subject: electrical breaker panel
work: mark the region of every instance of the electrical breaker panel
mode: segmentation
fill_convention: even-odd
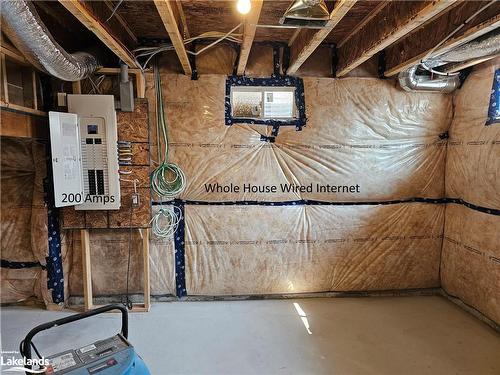
[[[114,106],[114,97],[110,95],[68,95],[68,114],[52,112],[50,125],[52,149],[53,155],[57,155],[61,148],[64,148],[63,141],[52,128],[57,129],[57,124],[52,121],[56,116],[69,115],[77,116],[77,133],[72,141],[80,143],[78,149],[80,158],[79,171],[83,193],[81,199],[68,204],[63,199],[67,189],[60,177],[56,179],[56,175],[54,172],[54,179],[55,191],[62,195],[56,195],[56,207],[74,204],[76,210],[111,210],[120,208],[120,187],[118,167],[117,135],[116,114]]]

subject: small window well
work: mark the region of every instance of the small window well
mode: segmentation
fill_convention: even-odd
[[[276,136],[280,126],[295,126],[296,130],[301,130],[306,122],[303,83],[300,78],[284,76],[276,76],[269,78],[252,78],[237,76],[231,76],[226,83],[226,99],[225,124],[230,126],[236,123],[243,124],[261,124],[273,127],[273,132]]]

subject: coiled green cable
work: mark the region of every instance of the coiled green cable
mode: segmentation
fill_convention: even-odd
[[[185,189],[186,183],[185,174],[179,166],[173,163],[168,162],[169,151],[168,146],[168,136],[166,126],[166,120],[164,110],[161,80],[158,64],[155,61],[154,68],[156,99],[157,125],[157,145],[159,166],[151,173],[150,180],[150,184],[153,191],[156,194],[162,199],[172,199],[179,195]],[[160,136],[163,140],[163,146],[160,140]],[[160,152],[163,150],[163,158]]]

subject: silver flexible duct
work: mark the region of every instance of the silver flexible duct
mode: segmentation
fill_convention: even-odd
[[[430,58],[425,61],[425,65],[432,68],[444,65],[450,63],[463,62],[474,59],[495,55],[500,53],[500,29],[491,32],[470,42],[457,47],[456,48],[437,56]]]
[[[13,44],[24,56],[29,62],[39,69],[62,80],[69,81],[78,81],[88,76],[100,67],[97,60],[93,55],[84,52],[77,52],[73,54],[67,53],[53,38],[39,17],[34,6],[31,2],[24,0],[7,0],[1,2],[1,13],[2,29]]]
[[[401,86],[405,91],[426,91],[446,93],[450,93],[459,87],[460,81],[458,75],[452,76],[445,76],[432,79],[427,75],[417,75],[418,66],[414,66],[400,73],[399,74],[398,79]]]
[[[449,64],[479,59],[483,57],[492,56],[500,53],[500,30],[495,30],[470,42],[466,43],[440,55],[428,58],[423,61],[419,64],[399,73],[398,79],[402,88],[407,91],[428,91],[448,93],[453,91],[459,87],[459,80],[458,75],[443,75],[437,70],[435,68]],[[429,71],[436,73],[436,78],[432,78],[428,75],[417,75],[417,70],[419,66]]]

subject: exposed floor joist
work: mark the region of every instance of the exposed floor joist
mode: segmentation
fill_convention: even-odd
[[[263,0],[254,0],[251,2],[252,6],[250,13],[246,16],[244,24],[243,39],[240,52],[237,69],[237,75],[243,75],[245,71],[248,59],[255,35],[263,3]]]
[[[387,1],[383,1],[374,9],[353,29],[341,40],[337,43],[336,47],[339,48],[341,47],[354,35],[365,25],[372,19],[377,16],[380,12],[389,2]]]
[[[336,75],[340,77],[345,75],[380,51],[391,45],[428,21],[449,7],[456,5],[456,1],[444,0],[438,0],[434,1],[397,1],[388,3],[379,13],[377,17],[373,18],[368,22],[340,48],[338,50],[338,67]]]
[[[190,38],[190,35],[185,14],[183,9],[182,6],[182,1],[180,0],[176,0],[176,3],[179,16],[180,22],[182,26],[182,32],[183,36],[185,39]]]
[[[307,29],[303,29],[296,35],[295,39],[290,46],[291,55],[290,65],[287,71],[287,74],[295,74],[300,67],[328,35],[331,31],[349,11],[353,7],[356,2],[355,0],[339,0],[330,15],[330,19],[325,27],[319,30]]]
[[[386,51],[386,76],[393,76],[401,71],[419,63],[430,51],[435,56],[446,52],[464,43],[468,42],[493,30],[500,27],[500,3],[493,4],[471,20],[469,26],[465,26],[464,29],[451,38],[435,51],[431,50],[447,36],[451,34],[455,29],[482,7],[485,4],[481,2],[474,2],[456,7],[423,27],[409,37],[390,47]]]
[[[59,2],[85,26],[91,31],[117,56],[130,67],[135,68],[137,66],[131,53],[118,39],[109,33],[101,24],[84,6],[84,5],[77,0],[59,0]]]
[[[173,7],[169,1],[165,0],[154,0],[155,5],[176,52],[185,74],[190,75],[192,74],[192,70],[181,33],[176,20],[177,19],[178,11],[177,6]]]

